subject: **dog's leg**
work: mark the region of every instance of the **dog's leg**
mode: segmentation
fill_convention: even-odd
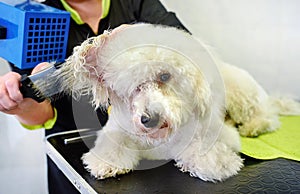
[[[237,125],[239,133],[243,136],[254,137],[264,133],[273,131],[279,128],[280,127],[280,123],[278,115],[273,114],[269,113],[264,113],[259,111],[257,114],[251,116],[250,120],[246,121],[239,125]]]
[[[137,165],[139,160],[137,154],[134,149],[130,149],[134,145],[129,145],[128,137],[125,136],[123,132],[117,131],[109,131],[104,129],[108,128],[106,126],[103,130],[99,131],[97,139],[95,143],[95,147],[93,148],[87,153],[83,155],[82,159],[86,169],[95,177],[99,179],[104,179],[110,177],[114,177],[117,175],[128,173],[130,171]]]
[[[257,136],[263,133],[270,132],[276,130],[280,125],[279,119],[278,115],[274,109],[274,107],[270,106],[267,100],[260,100],[256,95],[250,96],[245,95],[241,94],[234,97],[229,97],[227,103],[227,111],[228,115],[225,119],[226,123],[237,128],[241,136]],[[226,95],[229,96],[230,94]]]
[[[217,141],[213,146],[207,153],[200,153],[200,147],[199,143],[195,142],[184,151],[180,156],[175,159],[177,168],[178,166],[182,172],[189,172],[191,176],[200,178],[205,181],[221,181],[236,174],[240,169],[243,165],[243,162],[239,155],[223,142]]]
[[[238,154],[240,150],[240,146],[239,135],[235,128],[229,127],[231,126],[224,125],[223,128],[218,137],[218,140],[207,150],[201,150],[201,142],[198,138],[192,142],[188,148],[181,153],[175,160],[177,162],[176,165],[184,172],[189,172],[191,176],[200,178],[205,181],[220,181],[224,180],[229,177],[235,175],[240,170],[243,165],[243,161]]]
[[[255,94],[251,96],[240,92],[240,95],[232,96],[228,91],[227,112],[228,114],[226,118],[226,123],[232,126],[237,128],[241,136],[248,136],[250,137],[257,136],[264,133],[273,131],[277,129],[280,125],[279,118],[273,107],[269,105],[268,101],[268,97],[262,100]]]
[[[239,126],[238,127],[239,130],[241,135],[246,136],[256,136],[263,133],[268,132],[274,131],[280,127],[279,115],[299,115],[300,113],[300,104],[297,102],[291,99],[287,98],[282,98],[268,97],[267,101],[261,103],[257,106],[256,107],[256,111],[251,115],[250,119]]]
[[[280,124],[278,118],[276,111],[269,102],[269,96],[265,91],[249,73],[244,70],[237,67],[225,64],[221,68],[222,76],[225,84],[226,92],[226,108],[227,112],[226,123],[236,127],[242,136],[256,136],[266,132],[273,131],[278,128]]]

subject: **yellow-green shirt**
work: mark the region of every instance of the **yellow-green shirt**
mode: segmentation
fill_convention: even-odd
[[[84,24],[84,23],[81,18],[77,11],[75,10],[69,5],[67,3],[65,0],[61,0],[62,5],[63,5],[66,10],[66,11],[70,12],[72,19],[78,24]],[[105,18],[108,15],[109,11],[110,4],[110,0],[102,0],[102,14],[101,19]]]

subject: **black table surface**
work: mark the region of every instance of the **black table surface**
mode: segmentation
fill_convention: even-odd
[[[87,144],[91,146],[96,138],[92,138],[85,142],[79,141],[75,143],[65,144],[64,139],[72,137],[77,137],[78,133],[71,134],[59,135],[48,138],[48,141],[63,157],[85,180],[96,192],[101,193],[273,193],[300,193],[300,162],[280,158],[272,160],[259,160],[243,155],[245,167],[239,173],[239,174],[228,179],[223,182],[212,183],[203,181],[197,178],[192,177],[187,173],[182,172],[174,166],[174,162],[170,161],[163,165],[152,169],[142,170],[136,170],[125,175],[121,175],[115,178],[110,178],[103,180],[98,180],[93,177],[85,170],[80,157],[89,150]]]

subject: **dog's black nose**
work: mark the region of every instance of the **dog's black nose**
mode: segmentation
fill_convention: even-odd
[[[152,114],[151,114],[146,113],[142,115],[141,118],[141,123],[147,128],[153,128],[157,126],[159,122],[159,114],[156,113]]]

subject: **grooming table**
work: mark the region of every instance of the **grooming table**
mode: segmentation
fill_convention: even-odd
[[[46,137],[46,142],[47,154],[51,159],[77,189],[82,193],[161,193],[273,193],[300,193],[300,163],[295,161],[281,158],[270,160],[258,160],[242,155],[245,160],[245,167],[240,171],[238,175],[232,177],[223,182],[213,183],[203,181],[197,178],[190,177],[188,173],[184,173],[174,166],[174,162],[170,161],[163,165],[156,168],[145,170],[137,170],[125,175],[122,175],[115,178],[110,178],[103,180],[97,180],[91,176],[84,168],[80,157],[90,149],[85,144],[92,145],[96,137],[93,135],[97,130],[81,130],[80,134],[86,133],[84,143],[79,137],[78,130],[54,134]]]

